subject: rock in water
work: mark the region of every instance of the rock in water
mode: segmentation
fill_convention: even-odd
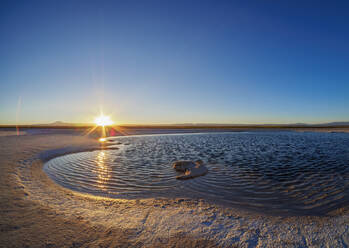
[[[191,161],[177,161],[172,164],[173,168],[177,171],[184,172],[184,175],[177,176],[176,178],[180,180],[190,179],[196,177],[205,175],[208,171],[208,169],[203,165],[203,161],[201,160],[199,160],[195,162]]]
[[[189,170],[186,171],[184,175],[177,176],[176,179],[182,180],[189,179],[205,175],[208,171],[208,169],[203,165],[198,165],[193,168]]]
[[[197,165],[192,161],[188,161],[182,160],[184,161],[177,161],[172,164],[172,166],[176,171],[185,172],[186,170],[190,170],[190,169],[195,167]]]

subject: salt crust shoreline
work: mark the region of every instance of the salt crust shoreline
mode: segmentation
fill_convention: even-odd
[[[118,200],[81,194],[66,189],[54,183],[42,170],[43,162],[53,157],[69,152],[75,152],[99,148],[99,144],[95,140],[84,137],[64,135],[43,135],[31,136],[22,136],[0,137],[1,148],[0,167],[1,172],[0,179],[0,247],[70,247],[74,246],[89,247],[99,246],[104,247],[125,247],[129,246],[144,247],[182,247],[199,246],[212,247],[216,246],[229,247],[343,247],[349,246],[349,215],[347,209],[339,209],[328,216],[318,217],[313,216],[289,217],[264,215],[240,210],[220,207],[202,200],[170,199]],[[48,150],[54,150],[56,153],[44,153]]]

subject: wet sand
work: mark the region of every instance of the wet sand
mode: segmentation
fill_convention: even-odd
[[[345,209],[339,209],[327,216],[271,216],[209,204],[202,200],[174,199],[115,200],[80,194],[61,187],[51,181],[42,170],[44,161],[70,151],[90,150],[100,147],[96,140],[82,136],[46,134],[42,135],[0,136],[0,247],[218,247],[322,247],[345,247],[349,245],[349,212]],[[44,151],[58,149],[53,152],[41,155]]]

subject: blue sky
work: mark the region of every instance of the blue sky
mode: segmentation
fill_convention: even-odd
[[[51,1],[14,1],[2,2],[0,9],[0,124],[15,124],[44,123],[59,120],[67,122],[91,122],[101,109],[118,123],[283,123],[307,122],[312,123],[349,120],[349,29],[349,4],[344,1],[117,1]]]

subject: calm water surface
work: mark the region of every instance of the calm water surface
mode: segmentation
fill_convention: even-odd
[[[349,200],[349,134],[341,133],[307,133],[285,132],[252,132],[246,133],[179,134],[175,135],[131,136],[114,138],[110,141],[120,149],[77,153],[54,158],[45,164],[44,171],[57,183],[72,190],[115,198],[174,197],[182,197],[201,198],[221,204],[276,213],[305,214],[325,214],[329,211],[348,204]],[[208,175],[185,181],[176,180],[177,173],[172,169],[171,163],[178,160],[199,160],[203,160],[209,171]]]

